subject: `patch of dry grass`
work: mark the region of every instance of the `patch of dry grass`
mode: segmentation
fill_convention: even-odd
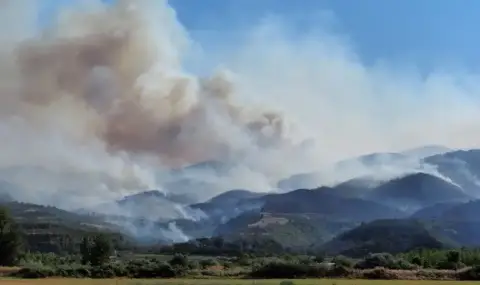
[[[6,276],[18,271],[22,268],[18,267],[1,267],[0,265],[0,276]]]

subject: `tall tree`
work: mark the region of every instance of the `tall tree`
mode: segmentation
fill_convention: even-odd
[[[113,248],[111,240],[105,235],[101,234],[99,234],[94,237],[90,252],[90,264],[94,266],[97,266],[102,265],[108,262],[113,252]]]
[[[17,226],[11,217],[7,209],[3,207],[0,207],[0,266],[10,266],[14,265],[18,261],[18,257],[21,251],[21,237],[20,232]]]
[[[82,264],[86,264],[90,263],[91,257],[91,247],[92,247],[90,238],[86,236],[84,237],[83,237],[81,242],[80,245],[80,252],[82,259]]]

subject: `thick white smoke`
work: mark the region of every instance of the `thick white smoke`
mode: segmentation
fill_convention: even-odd
[[[207,78],[200,78],[183,70],[183,61],[193,43],[165,0],[119,1],[109,6],[96,1],[82,2],[81,7],[62,12],[53,24],[44,29],[38,29],[35,15],[38,11],[31,1],[0,1],[0,26],[10,32],[0,33],[0,137],[3,143],[0,152],[0,179],[10,182],[18,188],[13,195],[22,200],[71,208],[87,207],[143,190],[154,189],[192,194],[201,200],[221,191],[238,188],[266,191],[273,189],[278,181],[294,174],[318,171],[336,161],[360,154],[379,151],[395,151],[432,143],[455,147],[478,146],[480,133],[479,102],[474,96],[480,91],[480,84],[475,75],[435,73],[422,77],[414,73],[400,72],[390,66],[365,66],[345,40],[322,30],[292,41],[285,35],[286,27],[282,22],[267,20],[245,32],[248,36],[233,49],[204,53],[202,63],[214,58],[225,67]],[[213,161],[223,165],[223,171],[193,170],[179,176],[170,172],[188,165]],[[321,178],[323,183],[332,183],[364,173],[356,168],[336,170]],[[202,187],[191,186],[181,187],[174,182],[185,179],[203,182]]]
[[[184,72],[181,65],[183,52],[189,40],[182,28],[175,19],[174,12],[162,1],[119,1],[114,6],[104,6],[100,3],[87,3],[79,8],[61,13],[54,25],[44,30],[27,29],[23,37],[4,38],[1,53],[2,88],[0,133],[4,146],[0,152],[0,176],[21,189],[14,194],[18,199],[43,203],[52,203],[66,207],[97,203],[141,190],[160,188],[163,182],[156,173],[207,161],[236,162],[246,155],[277,149],[294,150],[296,146],[285,129],[287,120],[279,113],[237,105],[232,98],[237,91],[227,72],[220,72],[209,78],[197,78]],[[8,2],[5,10],[18,16],[3,18],[3,27],[30,27],[33,17],[24,11],[28,7],[18,2]],[[269,190],[272,181],[241,164],[231,169],[243,177],[237,181],[247,187],[259,181],[262,189]],[[229,177],[213,177],[213,183],[224,189],[233,186]],[[246,184],[245,177],[251,177]]]

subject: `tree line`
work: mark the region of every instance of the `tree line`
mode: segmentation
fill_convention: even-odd
[[[28,239],[24,238],[24,235],[19,227],[11,216],[6,208],[0,207],[0,266],[10,266],[17,265],[20,260],[25,257],[25,251]],[[82,264],[90,264],[94,266],[102,265],[108,261],[114,251],[111,238],[104,234],[97,234],[90,236],[84,236],[79,245]],[[75,252],[73,245],[70,254]]]
[[[387,253],[374,253],[355,259],[344,256],[329,256],[313,251],[299,254],[293,250],[286,249],[272,240],[225,240],[219,237],[198,239],[192,241],[165,246],[142,248],[130,248],[131,255],[135,258],[124,258],[125,250],[109,235],[99,233],[84,235],[76,245],[69,241],[71,251],[66,253],[42,252],[27,250],[23,233],[5,208],[0,208],[0,266],[19,266],[23,268],[12,276],[25,278],[58,277],[87,277],[96,278],[119,277],[144,278],[166,278],[190,276],[223,276],[260,278],[349,277],[353,278],[401,279],[396,275],[398,270],[413,272],[418,278],[431,279],[443,279],[480,280],[480,249],[465,248],[446,250],[421,249],[395,255]],[[151,253],[146,257],[137,257],[138,252]],[[167,260],[158,258],[159,255],[171,257]],[[200,261],[195,256],[204,256]]]

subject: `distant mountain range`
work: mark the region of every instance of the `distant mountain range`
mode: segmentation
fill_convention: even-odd
[[[476,197],[474,174],[476,168],[480,169],[480,151],[454,151],[438,146],[429,146],[423,148],[408,150],[401,153],[389,153],[371,154],[347,161],[340,162],[336,167],[344,166],[353,163],[361,163],[369,167],[394,165],[399,166],[415,161],[418,168],[416,172],[412,169],[391,179],[379,180],[369,175],[353,178],[331,187],[316,187],[312,189],[299,189],[282,193],[257,193],[246,190],[234,190],[225,192],[205,202],[187,205],[188,200],[172,196],[156,191],[148,191],[126,197],[116,203],[121,207],[127,209],[138,217],[153,217],[165,225],[169,222],[175,222],[179,229],[192,239],[206,235],[225,234],[230,236],[255,234],[259,229],[251,224],[263,225],[267,216],[267,220],[294,221],[294,225],[306,225],[310,220],[312,228],[321,227],[327,228],[332,224],[343,223],[340,229],[344,231],[350,229],[363,222],[385,219],[403,219],[409,217],[422,219],[426,217],[445,219],[440,212],[449,205],[463,205]],[[296,185],[305,179],[311,179],[306,184],[314,182],[313,174],[303,174],[281,181],[279,185]],[[223,165],[219,163],[206,163],[192,166],[195,171],[221,172]],[[269,231],[294,231],[291,223],[267,223]],[[204,218],[190,220],[188,213],[204,213]],[[432,170],[438,168],[438,172],[427,173],[420,167],[427,163]],[[328,233],[322,229],[323,236],[332,236],[338,233],[335,229]],[[162,210],[166,212],[176,212],[176,216],[162,216]],[[182,171],[177,171],[176,175],[180,175]],[[183,186],[188,185],[184,180]]]
[[[194,187],[200,191],[210,183],[202,179],[196,180],[185,173],[194,168],[196,176],[200,173],[222,172],[224,166],[220,163],[206,163],[175,171],[172,175],[182,178],[167,185],[171,191],[166,193],[155,190],[144,191],[91,209],[84,209],[75,213],[29,204],[15,203],[5,190],[11,185],[0,186],[0,202],[14,209],[19,221],[36,222],[25,217],[32,211],[46,215],[54,211],[64,224],[76,227],[93,226],[98,229],[118,230],[141,240],[148,238],[170,242],[213,236],[254,239],[271,238],[286,247],[295,248],[328,248],[336,253],[360,253],[371,249],[372,244],[381,249],[402,250],[426,244],[432,247],[459,245],[480,246],[480,194],[480,183],[476,180],[480,170],[480,150],[449,150],[438,145],[397,153],[371,154],[337,164],[339,168],[359,163],[365,167],[377,170],[387,166],[399,171],[404,165],[406,170],[396,172],[392,177],[379,179],[374,171],[341,181],[335,185],[322,186],[317,174],[301,174],[279,181],[280,191],[260,193],[239,189],[228,191],[200,203],[193,203],[184,187]],[[286,189],[303,183],[316,185],[310,188]],[[183,188],[178,194],[172,194],[177,187]],[[393,239],[392,235],[401,235],[401,240]]]
[[[463,150],[450,152],[427,157],[423,161],[428,164],[433,165],[436,167],[439,173],[448,178],[461,187],[465,192],[477,197],[480,195],[480,181],[479,177],[480,173],[480,150]]]
[[[474,199],[468,195],[458,186],[433,175],[422,173],[415,173],[403,177],[394,179],[378,186],[364,195],[363,198],[374,201],[409,212],[415,211],[422,208],[443,202],[468,201]]]
[[[374,181],[382,180],[382,178],[390,179],[400,175],[418,172],[423,169],[424,160],[429,157],[438,155],[440,156],[453,150],[442,146],[434,145],[427,146],[406,150],[402,152],[376,153],[372,153],[349,159],[340,161],[334,165],[332,170],[328,173],[318,172],[296,174],[292,176],[279,181],[277,186],[285,191],[289,191],[304,188],[316,188],[322,185],[322,180],[332,172],[337,173],[344,173],[357,176],[350,177],[346,176],[344,181],[340,181],[339,184],[349,180],[360,179],[364,177],[372,177]],[[435,168],[437,165],[430,165]]]
[[[386,219],[393,219],[401,221],[419,213],[412,214],[415,210],[433,207],[439,203],[454,203],[465,207],[472,198],[463,192],[461,188],[449,182],[432,175],[421,173],[415,173],[383,183],[373,188],[341,184],[335,187],[322,187],[311,190],[297,190],[286,193],[265,195],[254,198],[248,197],[248,201],[264,205],[256,211],[249,211],[220,225],[216,233],[228,236],[238,236],[263,237],[270,236],[278,242],[287,246],[298,246],[298,242],[290,244],[292,238],[287,238],[289,233],[297,235],[302,232],[301,240],[308,241],[323,240],[327,237],[331,238],[340,233],[354,228],[362,223]],[[235,203],[241,205],[241,199]],[[306,242],[305,246],[314,246]],[[285,241],[290,241],[286,245]]]

